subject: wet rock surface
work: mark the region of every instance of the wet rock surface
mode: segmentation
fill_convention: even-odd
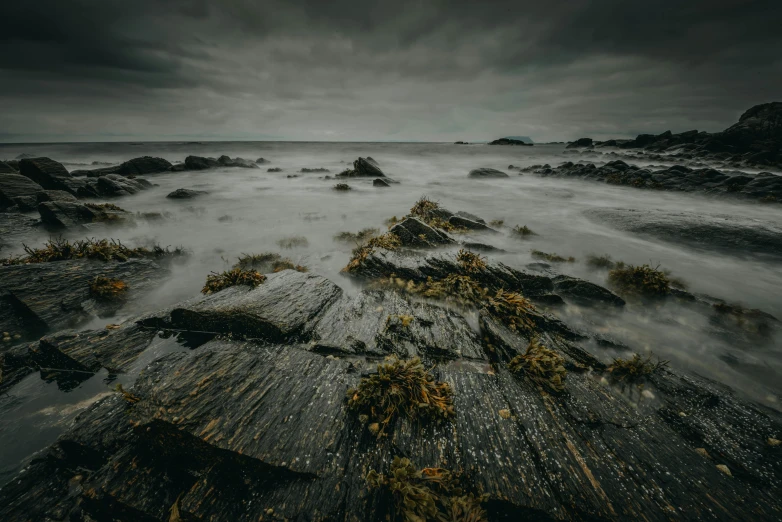
[[[197,190],[180,188],[168,194],[166,197],[170,199],[192,199],[204,195],[209,193],[206,191]]]
[[[470,171],[468,175],[471,178],[505,178],[509,177],[507,173],[491,168],[478,168]]]
[[[369,157],[366,158],[360,157],[353,162],[353,169],[349,169],[337,175],[337,177],[359,177],[382,178],[386,177],[384,173],[380,168],[378,163],[373,159]]]
[[[44,189],[41,186],[27,177],[14,173],[0,173],[0,212],[17,204],[16,198],[23,197],[30,197],[35,198],[36,194]]]
[[[665,241],[696,248],[727,253],[740,256],[759,255],[782,256],[782,229],[769,222],[759,222],[752,220],[742,220],[730,215],[713,215],[689,212],[674,212],[627,209],[594,209],[584,213],[588,218],[611,226],[621,230],[648,236]]]
[[[61,333],[4,352],[4,373],[17,381],[21,371],[37,371],[54,364],[63,371],[53,377],[62,386],[73,386],[65,377],[68,369],[91,373],[100,368],[124,369],[138,358],[160,327],[222,335],[193,349],[164,355],[147,366],[133,386],[97,402],[20,476],[0,490],[0,515],[3,519],[102,520],[108,517],[138,520],[164,520],[175,504],[180,515],[195,520],[265,520],[272,516],[290,520],[384,520],[392,509],[382,491],[369,487],[366,476],[370,469],[386,472],[393,456],[406,456],[422,468],[443,468],[459,472],[472,490],[487,496],[485,521],[525,518],[575,520],[669,520],[673,512],[680,520],[777,519],[781,508],[777,492],[782,480],[782,456],[766,441],[782,430],[779,416],[735,398],[728,388],[666,367],[647,376],[642,389],[614,382],[611,372],[556,320],[538,311],[531,330],[517,328],[492,306],[479,309],[477,328],[468,321],[470,311],[384,289],[366,289],[350,296],[321,276],[283,269],[256,288],[235,287],[188,301],[115,330]],[[440,426],[398,417],[389,427],[389,436],[378,438],[346,405],[346,393],[387,354],[423,357],[437,380],[449,384],[455,416]],[[393,276],[425,281],[469,272],[449,255],[377,250],[353,277],[380,281]],[[607,291],[583,286],[578,280],[531,275],[493,262],[473,276],[488,288],[542,296],[556,292],[617,304]],[[525,352],[533,334],[559,355],[568,370],[563,393],[551,393],[526,376],[511,373],[506,363]]]

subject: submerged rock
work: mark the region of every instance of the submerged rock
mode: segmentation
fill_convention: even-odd
[[[208,192],[204,191],[189,189],[180,188],[168,194],[166,197],[172,199],[190,199],[195,198],[202,195],[208,194]]]
[[[524,146],[533,146],[533,143],[527,142],[522,140],[510,138],[500,138],[489,143],[489,145],[501,145]]]
[[[391,186],[391,184],[387,181],[381,178],[377,178],[373,180],[373,186],[382,188],[386,188]]]
[[[488,168],[477,168],[479,169],[474,169],[469,172],[468,176],[472,178],[505,178],[509,177],[507,173],[500,171],[496,169]]]
[[[385,178],[386,176],[380,168],[378,163],[373,159],[369,157],[366,158],[360,157],[353,162],[353,169],[349,169],[337,175],[337,177],[360,177]]]

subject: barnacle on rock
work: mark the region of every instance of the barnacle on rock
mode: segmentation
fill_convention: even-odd
[[[237,267],[222,273],[213,273],[207,276],[207,280],[202,290],[203,294],[211,294],[233,286],[244,285],[252,287],[256,287],[263,283],[267,278],[256,270],[243,270]]]
[[[670,294],[670,281],[664,272],[645,264],[640,266],[626,265],[618,266],[609,272],[608,279],[608,284],[619,293],[625,295],[636,295],[646,297],[661,297]]]
[[[361,379],[358,387],[349,389],[347,393],[349,409],[367,416],[370,420],[378,423],[377,437],[385,436],[387,428],[401,415],[412,419],[437,420],[446,419],[454,415],[452,392],[448,383],[436,381],[417,357],[410,360],[401,360],[393,356],[377,366],[377,372]]]
[[[388,491],[393,496],[393,513],[389,514],[389,520],[393,522],[484,522],[488,520],[486,511],[480,505],[488,500],[488,495],[477,496],[464,490],[458,478],[450,471],[440,468],[425,468],[419,471],[409,459],[395,456],[388,475],[380,474],[371,469],[366,478],[370,486]]]
[[[658,360],[657,362],[652,362],[652,357],[651,355],[644,359],[638,354],[634,354],[632,358],[628,360],[617,358],[612,363],[607,369],[610,374],[611,380],[617,382],[627,382],[632,383],[640,381],[657,371],[667,366],[669,361]]]
[[[90,295],[95,298],[107,301],[121,301],[127,296],[128,286],[123,280],[115,278],[110,278],[102,276],[96,276],[94,280],[89,285]]]
[[[564,358],[557,353],[541,345],[537,339],[532,339],[529,344],[524,354],[517,355],[509,362],[508,367],[511,372],[528,377],[539,385],[553,392],[564,392],[564,381],[567,372],[564,366]]]

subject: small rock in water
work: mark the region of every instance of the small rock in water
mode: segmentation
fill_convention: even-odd
[[[782,442],[778,439],[772,438],[768,438],[767,441],[768,444],[773,447],[779,446]]]
[[[709,454],[705,448],[697,448],[695,449],[696,453],[697,453],[705,458],[711,458]]]
[[[499,415],[504,419],[509,419],[511,416],[510,410],[506,409],[502,409],[498,411]]]
[[[732,475],[729,469],[726,465],[721,464],[716,466],[717,469],[728,476],[732,477]]]

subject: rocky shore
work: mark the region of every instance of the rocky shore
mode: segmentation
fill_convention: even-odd
[[[385,233],[366,234],[342,272],[364,289],[351,295],[328,279],[268,255],[244,256],[231,271],[211,276],[200,296],[101,330],[62,331],[78,324],[86,301],[100,301],[88,284],[97,277],[123,278],[134,292],[154,283],[176,252],[82,245],[74,259],[56,260],[66,246],[57,244],[0,268],[3,329],[23,333],[0,358],[5,391],[34,371],[66,390],[103,368],[121,374],[160,336],[188,338],[189,342],[148,364],[136,382],[97,402],[16,478],[0,490],[0,517],[4,520],[463,520],[778,520],[782,512],[781,416],[737,398],[729,388],[649,358],[636,357],[628,346],[622,359],[606,360],[594,348],[612,342],[602,331],[572,326],[552,313],[562,303],[623,308],[627,302],[654,308],[669,300],[683,301],[743,342],[759,344],[772,339],[779,322],[760,311],[737,310],[682,290],[655,268],[612,265],[606,287],[572,277],[516,269],[480,255],[466,230],[489,228],[481,217],[449,210],[423,197]],[[49,274],[70,275],[60,286],[28,284]]]

